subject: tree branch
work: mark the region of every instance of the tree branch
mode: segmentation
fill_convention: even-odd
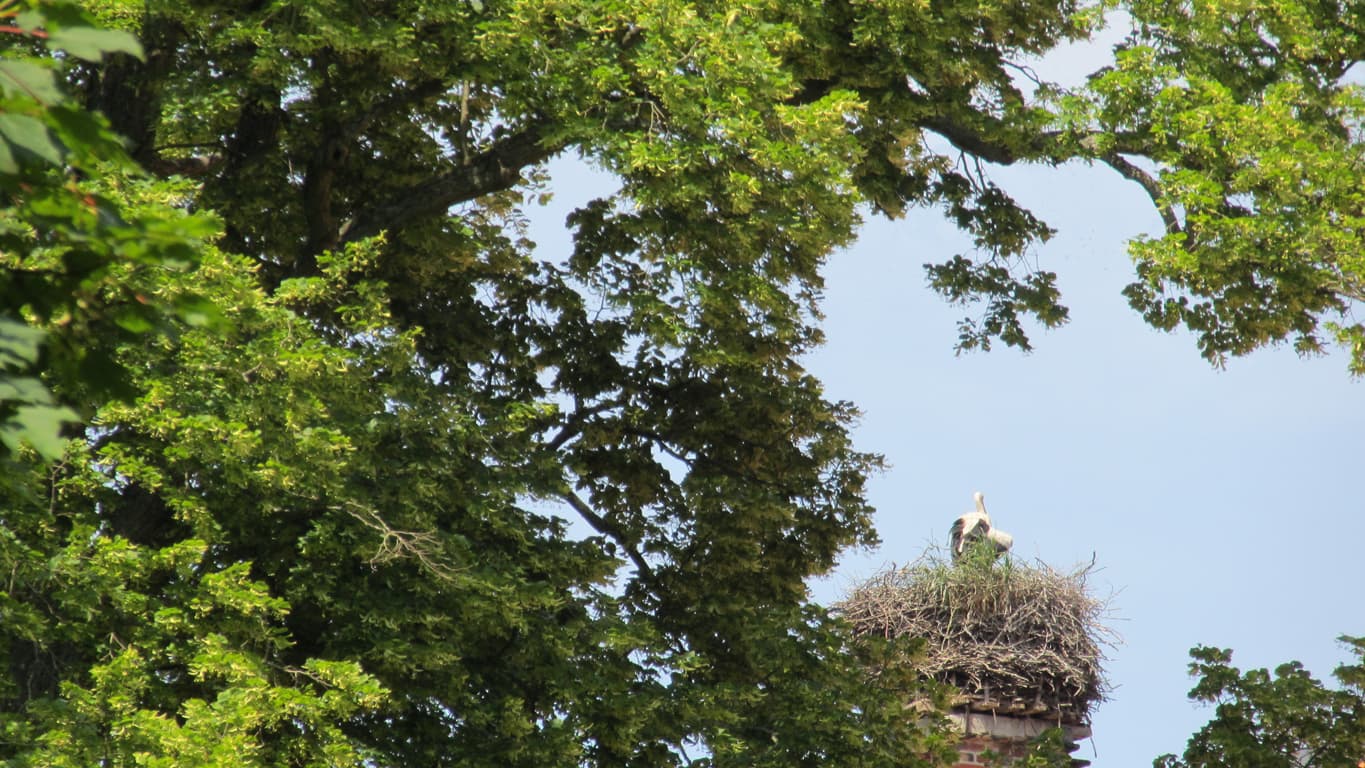
[[[399,227],[415,219],[444,212],[452,206],[495,192],[509,189],[520,181],[522,169],[551,157],[561,150],[563,146],[545,145],[542,126],[533,124],[496,142],[485,151],[469,159],[466,163],[425,181],[415,184],[360,213],[341,230],[340,245],[376,235],[384,230]]]
[[[154,143],[162,102],[162,89],[176,62],[176,51],[186,33],[180,23],[170,16],[146,14],[143,19],[139,35],[144,48],[144,56],[140,59],[124,54],[110,56],[92,84],[89,106],[104,112],[114,129],[129,141],[130,155],[145,167],[152,168],[159,159]]]
[[[212,201],[211,206],[230,211],[243,198],[244,190],[250,185],[243,180],[259,170],[257,165],[272,152],[277,151],[281,144],[279,137],[290,118],[288,112],[281,107],[281,91],[268,85],[253,86],[241,99],[242,103],[233,128],[227,132],[221,169],[209,176],[205,184],[206,199]],[[242,253],[250,253],[254,250],[248,243],[249,233],[244,222],[238,222],[230,215],[225,222],[226,250]]]
[[[980,134],[942,117],[934,117],[920,121],[920,126],[938,134],[949,141],[953,146],[976,157],[1001,165],[1011,165],[1020,158],[1012,149],[988,141]]]
[[[939,134],[956,148],[983,160],[1002,165],[1011,165],[1019,161],[1035,159],[1062,162],[1079,156],[1070,140],[1079,138],[1082,146],[1093,136],[1102,134],[1109,139],[1116,152],[1140,154],[1151,138],[1144,131],[1108,131],[1092,133],[1088,136],[1071,131],[1043,131],[1017,136],[1017,147],[1008,146],[994,139],[984,130],[996,126],[1002,134],[1010,128],[1009,122],[989,113],[963,105],[964,114],[960,117],[938,114],[920,118],[909,118],[889,127],[892,133],[917,128]],[[846,87],[859,92],[858,86],[825,79],[806,80],[788,103],[796,105],[813,103],[839,87]],[[908,87],[894,86],[887,89],[897,98],[908,100],[921,109],[952,102],[951,98],[933,94],[914,93]],[[1005,62],[1009,66],[1025,71],[1027,67]]]
[[[319,253],[336,248],[343,234],[339,229],[332,206],[334,180],[348,156],[352,145],[381,114],[392,114],[410,105],[428,100],[445,92],[445,84],[439,80],[428,80],[379,101],[344,125],[335,126],[325,131],[307,164],[303,185],[304,213],[308,228],[308,238],[304,251],[305,271],[311,271]]]
[[[591,406],[580,406],[564,421],[560,429],[553,438],[546,442],[545,447],[551,450],[558,450],[571,440],[581,434],[589,418],[621,406],[621,403],[614,401],[607,401]]]
[[[571,490],[564,489],[559,494],[593,529],[615,541],[627,554],[636,567],[641,577],[647,579],[653,578],[653,571],[651,567],[643,557],[627,540],[623,532],[609,521],[598,514],[585,502]]]
[[[1162,202],[1162,195],[1159,183],[1153,176],[1116,153],[1111,153],[1099,159],[1124,177],[1135,182],[1143,188],[1160,214],[1168,234],[1174,234],[1183,232],[1180,222],[1171,206]]]
[[[308,236],[303,255],[304,267],[299,272],[313,273],[317,254],[336,247],[339,235],[335,217],[332,210],[333,184],[337,172],[349,154],[349,143],[340,131],[323,137],[307,163],[303,184],[302,195],[304,215],[308,231]]]

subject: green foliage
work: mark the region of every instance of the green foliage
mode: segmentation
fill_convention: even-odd
[[[1028,751],[1023,760],[1015,763],[1018,768],[1074,768],[1079,761],[1071,756],[1077,745],[1073,742],[1069,742],[1061,728],[1050,728],[1041,733],[1030,743]]]
[[[1355,663],[1342,664],[1335,672],[1338,685],[1330,688],[1311,676],[1298,662],[1285,663],[1271,672],[1265,669],[1241,670],[1231,665],[1232,651],[1202,647],[1191,649],[1191,674],[1199,679],[1189,698],[1217,706],[1214,718],[1191,738],[1183,756],[1165,755],[1154,762],[1158,768],[1234,767],[1247,766],[1355,766],[1365,755],[1365,663],[1365,638],[1345,637],[1340,639],[1357,658]]]
[[[0,33],[0,181],[0,395],[0,456],[14,455],[25,442],[49,460],[59,455],[62,424],[78,421],[78,414],[107,397],[127,392],[125,376],[112,362],[107,342],[157,329],[169,314],[207,322],[212,309],[192,292],[151,300],[142,275],[157,270],[189,268],[196,258],[197,241],[214,230],[205,217],[187,217],[164,199],[184,191],[156,192],[138,178],[119,138],[102,118],[79,107],[60,80],[74,62],[98,63],[107,55],[142,56],[141,46],[129,32],[99,28],[76,2],[7,3],[0,6],[0,22],[13,22]],[[64,390],[57,397],[48,385]]]
[[[1062,728],[1050,728],[1045,730],[1029,742],[1021,752],[1015,756],[1008,756],[989,750],[979,753],[983,764],[995,768],[1075,768],[1089,763],[1072,757],[1071,753],[1077,745],[1067,740]]]
[[[1290,341],[1302,354],[1322,351],[1325,336],[1344,347],[1352,374],[1365,373],[1365,328],[1351,316],[1351,307],[1365,298],[1360,181],[1365,154],[1360,132],[1365,123],[1365,93],[1351,70],[1365,55],[1365,19],[1352,4],[1267,0],[1231,3],[1142,0],[1130,3],[1134,32],[1119,49],[1115,66],[1092,77],[1087,98],[1071,104],[1072,130],[1100,131],[1081,140],[1088,152],[1144,185],[1168,224],[1163,237],[1138,239],[1131,247],[1138,278],[1125,292],[1132,306],[1157,328],[1170,329],[1182,325],[1194,332],[1203,355],[1215,364],[1272,343]],[[1149,171],[1123,160],[1121,156],[1141,158]]]
[[[249,425],[233,419],[243,405],[213,374],[244,389],[243,368],[219,369],[214,365],[257,356],[263,375],[296,376],[290,397],[307,397],[299,371],[347,371],[341,352],[328,353],[304,333],[297,343],[271,336],[240,350],[222,349],[216,332],[184,324],[174,345],[130,343],[119,361],[137,373],[138,402],[106,405],[96,423],[96,440],[69,445],[61,463],[48,470],[38,467],[6,496],[1,557],[10,576],[5,589],[3,641],[11,672],[3,691],[6,761],[15,765],[151,764],[156,765],[270,765],[321,762],[358,764],[363,757],[341,728],[350,718],[380,709],[387,692],[354,660],[307,656],[291,664],[290,605],[254,574],[250,563],[225,551],[224,527],[242,524],[229,516],[212,521],[210,502],[183,494],[154,495],[180,476],[140,445],[150,433],[175,431],[176,443],[162,448],[181,461],[197,450],[244,459],[252,442]],[[283,333],[299,318],[264,301],[243,262],[214,254],[192,278],[245,320],[236,333],[258,335],[271,322]],[[165,377],[169,365],[198,363],[210,369],[192,369],[180,380]],[[307,446],[336,443],[326,436],[310,441],[292,437]],[[189,417],[180,398],[198,399]],[[232,490],[226,482],[214,488],[214,499]],[[220,468],[246,480],[236,467]],[[187,282],[184,273],[162,273]]]
[[[1238,89],[1203,46],[1237,46],[1196,16],[1133,5],[1142,26],[1116,66],[1078,93],[1019,87],[1017,62],[1093,31],[1102,9],[1062,0],[930,4],[889,0],[745,3],[599,0],[212,2],[95,0],[6,4],[0,72],[1,437],[9,447],[0,518],[0,643],[10,673],[0,694],[0,759],[19,766],[106,764],[581,766],[929,765],[951,752],[934,720],[908,722],[904,701],[918,658],[910,645],[862,646],[806,595],[805,579],[828,571],[844,549],[876,542],[864,483],[881,461],[851,445],[852,405],[830,401],[800,361],[818,344],[822,262],[854,236],[862,214],[936,205],[974,237],[980,254],[931,269],[932,283],[954,301],[987,300],[985,318],[963,327],[963,347],[1028,343],[1023,318],[1064,322],[1053,275],[1025,257],[1051,230],[986,178],[987,164],[1099,159],[1152,186],[1176,238],[1141,245],[1140,291],[1189,290],[1213,303],[1153,314],[1147,293],[1134,298],[1159,326],[1196,319],[1211,335],[1205,351],[1236,353],[1308,328],[1351,293],[1350,227],[1331,240],[1325,222],[1349,222],[1355,135],[1350,90],[1285,73],[1333,52],[1303,43],[1263,85]],[[616,176],[620,188],[570,215],[575,247],[568,259],[546,258],[525,237],[528,208],[547,193],[547,161],[569,151]],[[1302,223],[1311,264],[1280,256],[1270,294],[1244,291],[1254,242]],[[1218,196],[1269,195],[1245,216],[1213,215]],[[91,416],[82,440],[60,442],[62,423]],[[1137,153],[1160,165],[1154,178],[1122,158]],[[1274,139],[1275,152],[1247,160],[1255,138]],[[1213,114],[1238,125],[1236,137],[1209,128]],[[1182,235],[1194,250],[1163,252]]]

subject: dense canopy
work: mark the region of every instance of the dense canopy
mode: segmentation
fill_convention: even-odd
[[[1350,79],[1365,46],[1365,18],[1355,3],[1296,0],[1129,2],[1115,64],[1074,90],[1032,80],[1028,61],[1100,27],[1104,7],[1052,0],[864,0],[737,3],[666,0],[260,0],[242,2],[8,0],[0,5],[0,353],[5,471],[0,509],[0,657],[0,759],[16,765],[922,765],[944,754],[944,735],[902,712],[912,653],[901,643],[851,645],[844,626],[806,598],[804,579],[830,569],[843,549],[876,541],[863,485],[880,461],[850,444],[851,404],[830,402],[799,361],[819,340],[820,265],[856,235],[860,217],[936,205],[974,236],[980,250],[929,268],[928,279],[951,300],[986,302],[962,327],[963,346],[1027,345],[1026,316],[1052,327],[1066,320],[1051,272],[1028,265],[1050,230],[988,179],[991,164],[1100,161],[1144,187],[1168,224],[1166,234],[1134,244],[1138,273],[1127,297],[1156,327],[1190,326],[1211,361],[1286,339],[1309,351],[1336,337],[1365,371],[1365,333],[1348,312],[1361,297],[1361,95]],[[572,257],[546,258],[525,237],[526,215],[554,186],[546,161],[571,154],[615,175],[620,189],[574,212]]]

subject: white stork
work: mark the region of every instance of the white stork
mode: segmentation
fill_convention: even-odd
[[[974,495],[976,509],[961,516],[955,521],[950,530],[952,555],[954,560],[960,559],[969,544],[984,538],[994,543],[997,552],[1002,553],[1009,550],[1012,545],[1012,536],[993,528],[984,503],[984,495],[977,491]]]

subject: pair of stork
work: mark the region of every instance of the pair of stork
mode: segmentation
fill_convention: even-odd
[[[975,509],[961,516],[955,521],[950,530],[952,556],[954,561],[959,560],[969,546],[983,539],[992,542],[998,555],[1007,551],[1012,547],[1012,536],[993,527],[984,505],[984,495],[980,492],[974,493]]]

